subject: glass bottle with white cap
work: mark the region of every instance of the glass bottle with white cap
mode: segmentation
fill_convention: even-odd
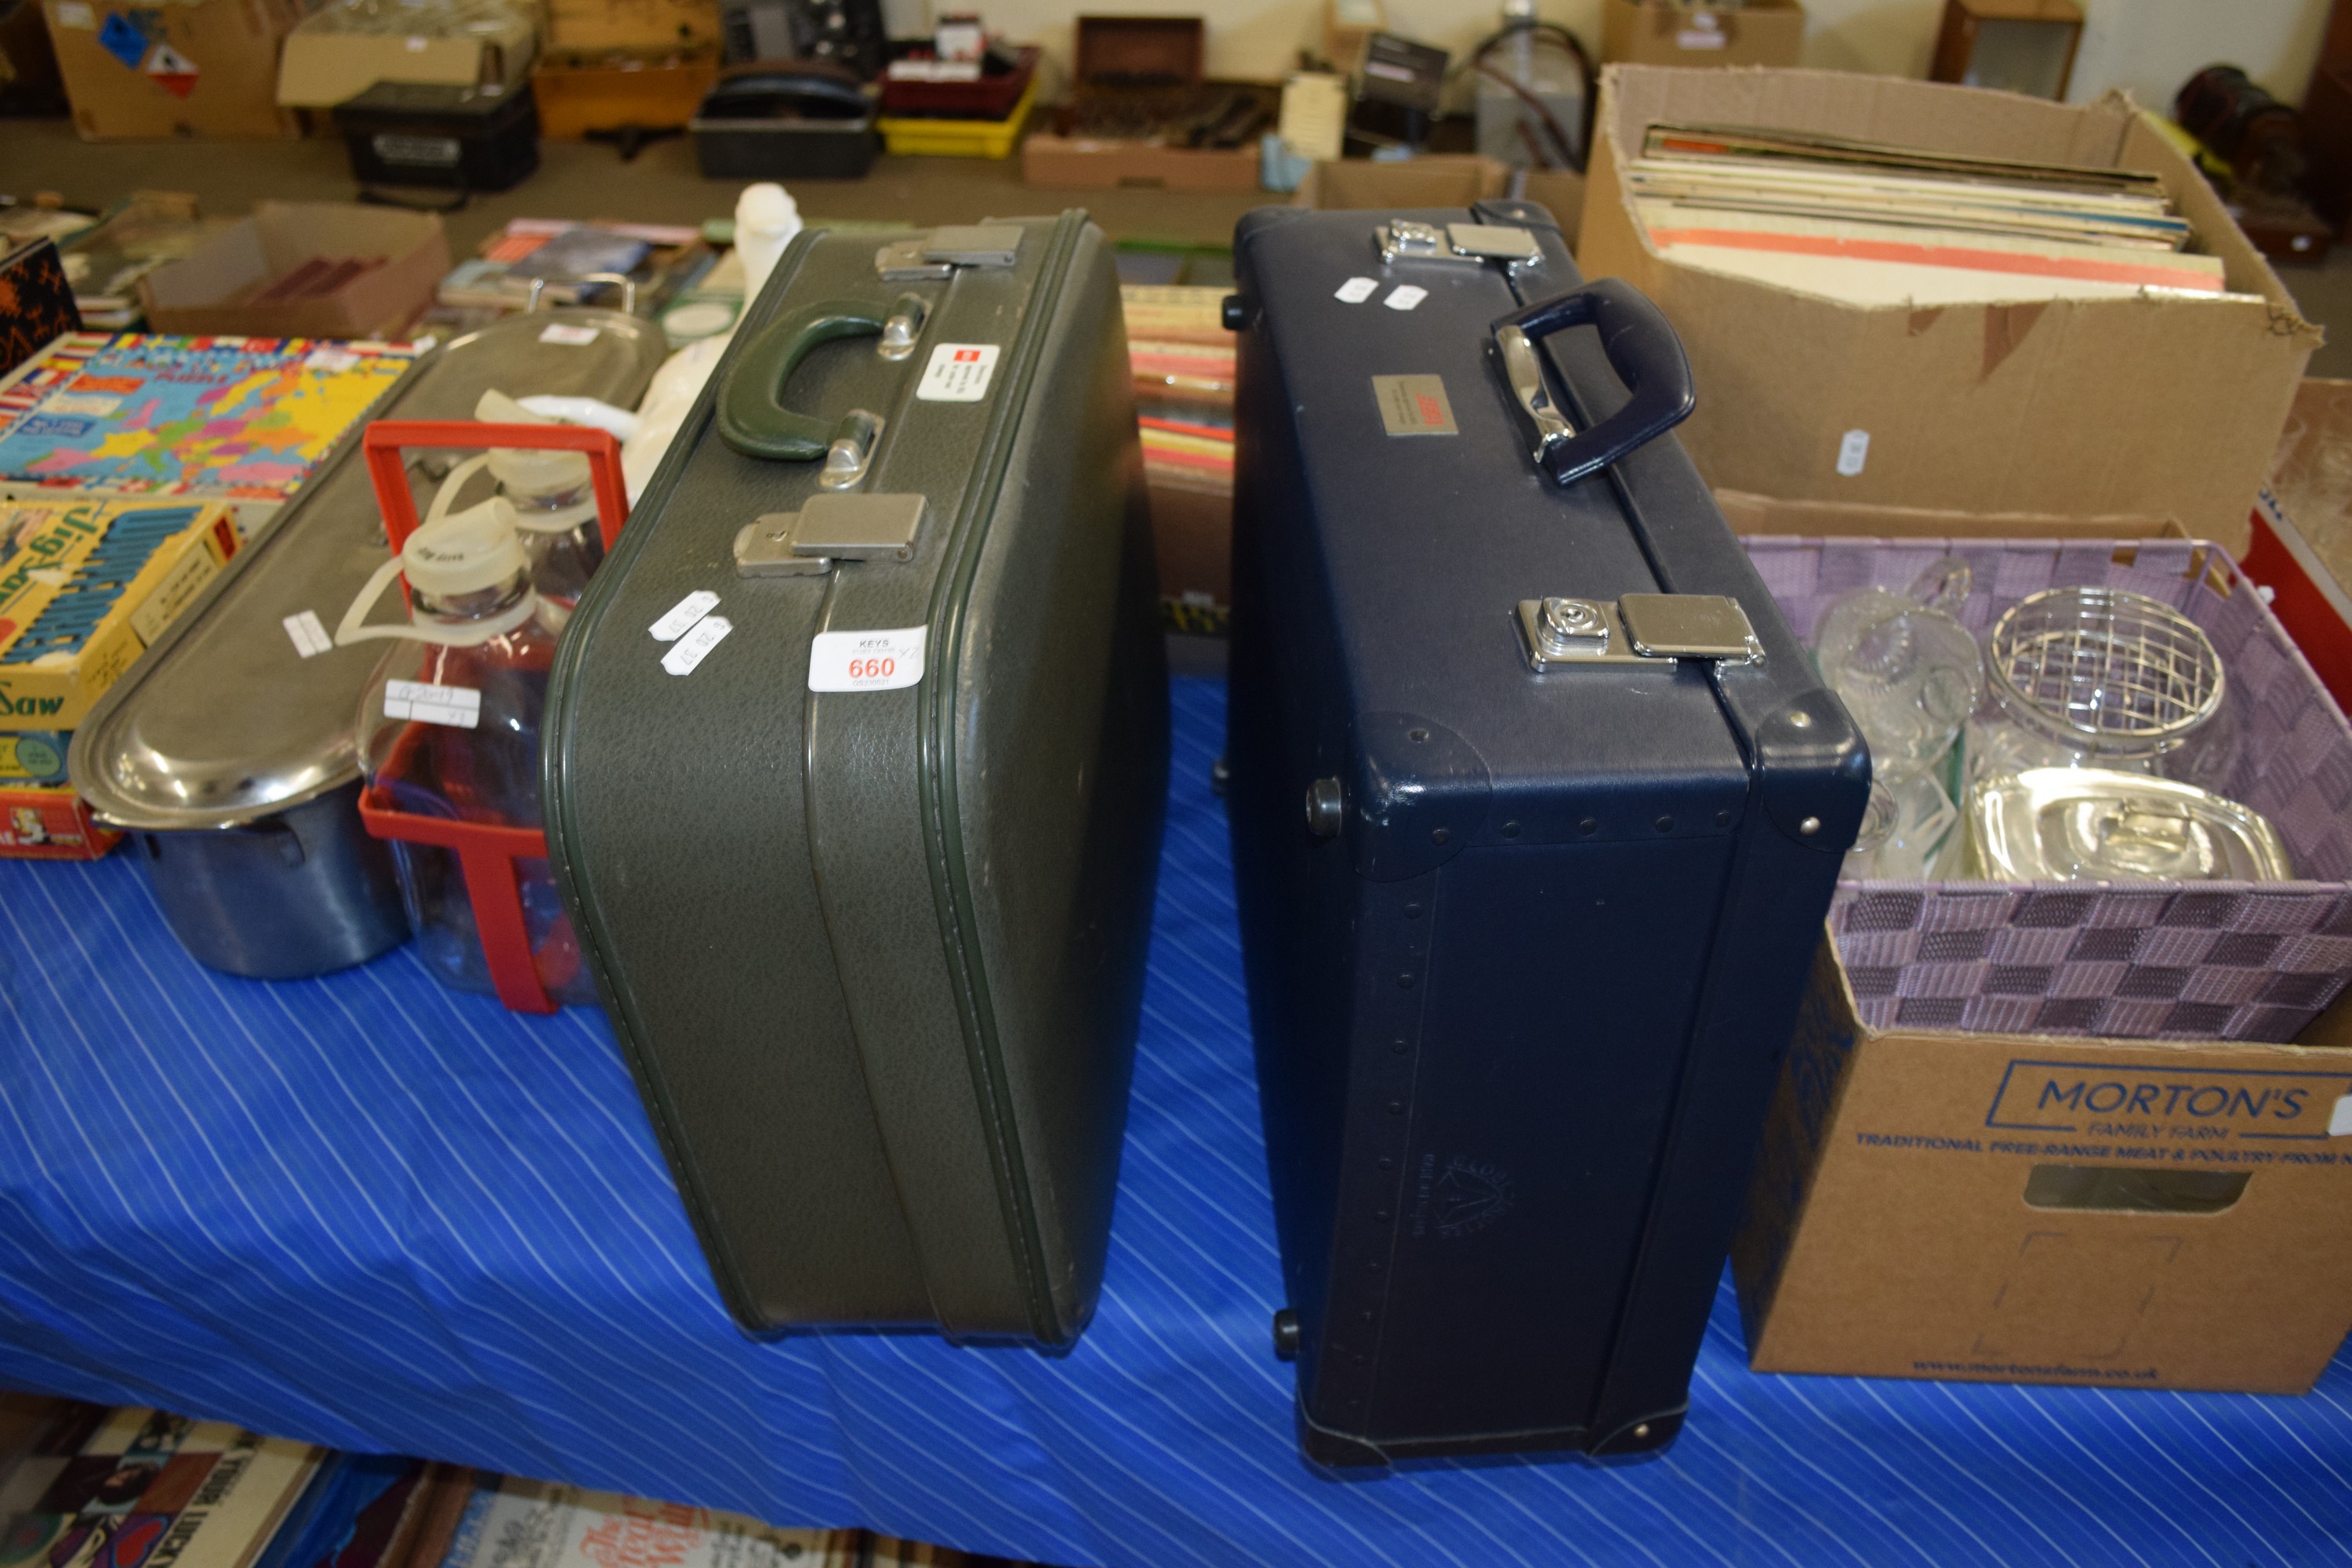
[[[429,518],[372,579],[337,627],[339,645],[375,638],[392,640],[360,715],[361,759],[369,784],[402,813],[503,826],[540,828],[539,752],[541,715],[562,612],[534,588],[530,563],[510,500],[497,495],[467,510]],[[433,845],[394,841],[395,862],[420,954],[436,978],[457,990],[494,992],[458,856]],[[533,962],[541,985],[558,1003],[593,1003],[595,995],[548,865],[541,859],[518,861],[515,869]],[[407,580],[412,611],[406,622],[367,623],[364,618],[397,574]]]

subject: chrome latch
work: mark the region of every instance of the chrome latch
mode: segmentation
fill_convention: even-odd
[[[919,296],[909,293],[900,296],[885,323],[876,350],[880,358],[891,361],[903,360],[911,354],[929,312],[929,303]]]
[[[1739,602],[1719,595],[1633,594],[1610,601],[1560,596],[1518,601],[1516,615],[1525,656],[1538,673],[1578,664],[1633,664],[1688,658],[1738,664],[1760,662],[1764,652]]]
[[[766,514],[740,530],[732,548],[739,575],[748,577],[821,574],[832,570],[835,561],[909,560],[927,507],[921,494],[822,494],[810,497],[798,512]]]
[[[1005,268],[1015,264],[1024,231],[1017,224],[950,225],[887,244],[876,253],[877,271],[885,281],[942,280],[951,277],[956,268]]]
[[[1522,416],[1533,435],[1532,456],[1539,465],[1553,447],[1573,437],[1576,430],[1560,410],[1545,378],[1533,343],[1518,326],[1506,324],[1495,334],[1506,374]]]
[[[1489,260],[1502,261],[1507,268],[1542,264],[1541,249],[1532,231],[1513,226],[1454,223],[1441,226],[1415,220],[1399,219],[1375,227],[1374,234],[1383,263],[1391,264],[1401,259],[1454,262],[1476,266]]]
[[[870,468],[877,442],[885,424],[881,416],[863,409],[853,409],[844,416],[824,458],[816,483],[824,490],[847,490],[863,481]]]

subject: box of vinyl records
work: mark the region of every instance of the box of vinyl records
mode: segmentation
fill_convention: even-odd
[[[1604,69],[1578,258],[1586,275],[1624,277],[1661,306],[1685,342],[1699,398],[1679,435],[1711,485],[1782,499],[2000,512],[2173,516],[2196,538],[2240,534],[2306,361],[2321,337],[2197,171],[2121,94],[2077,107],[1959,87],[1799,70],[1700,70],[1617,65]]]

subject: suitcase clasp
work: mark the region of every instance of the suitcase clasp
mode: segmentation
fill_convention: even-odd
[[[740,530],[732,546],[738,574],[746,577],[824,574],[838,561],[908,560],[927,508],[924,495],[860,493],[812,495],[798,512],[766,514]]]
[[[1530,668],[1540,673],[1571,665],[1645,663],[1689,658],[1737,664],[1759,663],[1764,653],[1746,613],[1735,598],[1710,595],[1633,594],[1611,601],[1557,596],[1518,601],[1516,617]]]
[[[1542,251],[1533,233],[1526,228],[1502,225],[1453,223],[1442,226],[1416,220],[1396,219],[1375,226],[1374,237],[1384,265],[1402,260],[1441,261],[1479,266],[1490,259],[1503,261],[1507,269],[1542,264]]]

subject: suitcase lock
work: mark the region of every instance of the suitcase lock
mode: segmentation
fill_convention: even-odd
[[[1738,600],[1718,595],[1632,594],[1612,601],[1558,596],[1519,601],[1516,616],[1525,653],[1532,668],[1540,673],[1572,665],[1650,663],[1687,658],[1738,664],[1759,662],[1764,651]]]
[[[739,531],[732,548],[739,575],[747,577],[824,574],[838,561],[908,560],[927,508],[924,495],[859,493],[811,495],[798,512],[766,514]]]
[[[1526,228],[1502,225],[1452,223],[1443,226],[1415,220],[1399,219],[1375,226],[1374,237],[1384,265],[1402,260],[1435,261],[1480,266],[1489,260],[1502,261],[1507,269],[1542,265],[1542,252],[1534,234]]]
[[[877,273],[884,281],[937,281],[950,279],[957,268],[1003,268],[1014,266],[1024,232],[1018,224],[985,224],[943,226],[880,247],[876,258]]]

